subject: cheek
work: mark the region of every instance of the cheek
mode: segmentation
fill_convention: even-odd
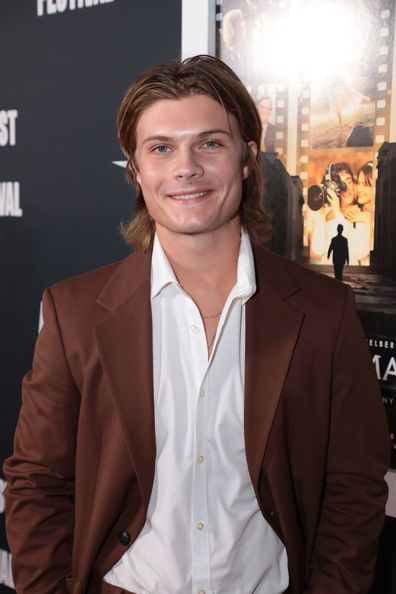
[[[239,156],[237,156],[230,160],[221,160],[208,164],[206,171],[211,172],[226,185],[240,184],[249,175],[249,171],[247,166],[242,166]]]
[[[143,188],[153,188],[160,183],[163,176],[162,168],[159,164],[155,165],[151,163],[142,162],[139,170],[136,174],[136,178],[139,185]]]
[[[372,195],[372,193],[371,188],[367,187],[364,187],[363,190],[362,194],[365,199],[371,199]]]

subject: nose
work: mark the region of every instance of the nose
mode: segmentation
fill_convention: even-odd
[[[175,168],[174,172],[176,178],[180,180],[184,179],[188,179],[200,177],[203,173],[203,168],[198,155],[190,147],[186,147],[179,150],[175,163]]]

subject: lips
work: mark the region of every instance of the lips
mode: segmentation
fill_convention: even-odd
[[[198,191],[198,192],[170,194],[169,197],[173,199],[180,200],[192,200],[200,198],[206,196],[208,193],[208,191]]]

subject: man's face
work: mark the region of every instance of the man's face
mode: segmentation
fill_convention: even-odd
[[[186,98],[159,100],[144,110],[138,121],[136,132],[136,151],[135,155],[136,179],[141,188],[148,211],[156,223],[156,229],[160,238],[165,235],[213,233],[220,229],[235,229],[239,224],[239,209],[242,193],[242,180],[248,176],[248,167],[242,165],[242,144],[237,123],[234,117],[228,114],[219,103],[207,96],[197,95]]]
[[[260,102],[259,107],[259,114],[263,125],[265,125],[267,122],[270,116],[272,109],[272,104],[270,100],[271,99],[265,98]]]
[[[342,170],[344,171],[339,172],[339,176],[341,181],[345,183],[346,187],[345,191],[341,192],[340,196],[341,200],[341,207],[344,208],[348,206],[352,205],[357,197],[356,185],[352,176],[348,171]]]

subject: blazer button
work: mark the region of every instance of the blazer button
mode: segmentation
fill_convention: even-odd
[[[123,545],[127,545],[129,543],[130,539],[130,535],[128,531],[127,531],[124,530],[119,532],[118,537],[119,542]]]

